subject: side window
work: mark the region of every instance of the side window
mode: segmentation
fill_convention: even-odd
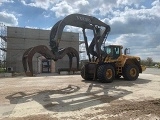
[[[120,54],[120,49],[121,48],[117,47],[113,49],[115,49],[115,54],[118,55]]]
[[[113,58],[116,59],[119,57],[120,53],[120,48],[119,47],[115,47],[113,50]]]

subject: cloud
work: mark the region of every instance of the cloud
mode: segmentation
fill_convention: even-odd
[[[69,14],[73,13],[78,12],[78,9],[75,9],[71,6],[65,1],[63,1],[61,2],[56,4],[51,10],[55,12],[56,17],[61,17],[62,16],[63,17]]]
[[[159,0],[156,0],[151,4],[151,8],[142,7],[138,9],[133,7],[134,6],[127,6],[127,1],[124,3],[120,3],[122,4],[126,4],[126,5],[123,10],[115,9],[116,10],[110,12],[110,16],[112,17],[107,18],[107,17],[102,20],[111,26],[111,33],[108,35],[111,35],[111,39],[110,37],[108,43],[113,44],[119,44],[124,46],[124,48],[128,47],[131,48],[131,54],[133,55],[137,55],[143,58],[144,59],[148,57],[152,57],[154,61],[159,61],[160,58],[157,56],[159,56],[160,36],[160,22],[159,24],[160,18],[160,13],[159,15],[160,7],[160,2]],[[137,3],[138,5],[138,0]],[[115,36],[117,37],[112,37]]]
[[[25,0],[21,0],[21,1],[24,5],[29,6],[40,8],[47,10],[48,10],[51,4],[55,2],[48,0],[33,0],[35,1],[31,0],[27,1]]]
[[[110,0],[109,2],[104,0],[99,0],[97,3],[97,0],[78,0],[74,1],[70,0],[63,0],[65,1],[60,1],[56,3],[54,3],[54,5],[51,10],[56,13],[56,17],[63,17],[69,14],[74,13],[79,13],[83,14],[92,15],[97,14],[104,15],[109,11],[104,9],[111,9],[112,5],[116,5],[115,4],[114,2],[117,0]]]
[[[129,5],[133,5],[131,4],[139,5],[139,4],[144,2],[146,0],[118,0],[117,3],[119,5],[126,5],[124,6]]]
[[[136,33],[140,33],[144,34],[147,33],[151,33],[156,30],[158,31],[156,32],[160,32],[159,29],[159,22],[157,21],[160,21],[160,15],[158,11],[160,8],[160,6],[154,6],[150,9],[138,9],[128,8],[123,11],[121,11],[117,10],[112,12],[112,18],[110,20],[106,19],[103,20],[110,25],[111,25],[111,33],[114,34],[123,34]]]
[[[2,3],[14,3],[14,1],[12,0],[2,0],[0,1],[0,5],[1,7]]]
[[[4,23],[6,26],[17,26],[18,24],[18,19],[13,15],[15,14],[8,13],[4,11],[2,12],[0,12],[0,22]]]

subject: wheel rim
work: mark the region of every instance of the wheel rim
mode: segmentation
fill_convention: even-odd
[[[111,69],[107,69],[106,74],[107,79],[111,79],[113,75],[112,70]]]
[[[136,69],[135,68],[131,68],[133,69],[130,69],[130,75],[133,77],[135,77],[137,73]]]

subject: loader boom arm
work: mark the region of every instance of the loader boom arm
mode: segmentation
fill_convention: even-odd
[[[90,54],[89,53],[93,55],[90,51],[94,51],[88,49],[93,49],[94,48],[92,47],[96,45],[96,52],[100,53],[100,48],[104,40],[104,37],[108,34],[110,30],[110,26],[96,18],[92,16],[90,16],[79,14],[72,14],[67,16],[62,20],[58,21],[52,28],[50,34],[50,46],[52,50],[53,53],[56,53],[58,51],[59,43],[60,42],[64,27],[67,25],[78,27],[82,28],[84,33],[86,28],[87,29],[93,30],[95,40],[94,38],[93,40],[95,41],[91,44],[92,46],[91,48],[91,46],[87,47],[88,45],[87,37],[83,33],[85,40],[86,50],[88,54]],[[104,27],[105,29],[103,33],[98,40],[97,38],[96,40],[96,28],[98,27]],[[98,55],[100,55],[99,53]],[[90,60],[90,57],[89,58]]]

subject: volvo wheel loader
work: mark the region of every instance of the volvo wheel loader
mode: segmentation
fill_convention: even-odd
[[[144,69],[145,68],[140,65],[140,58],[131,56],[125,55],[122,54],[122,48],[124,48],[120,45],[113,45],[105,46],[105,42],[110,31],[110,26],[95,17],[81,14],[72,14],[67,16],[63,19],[58,21],[52,28],[50,34],[50,44],[51,50],[45,46],[43,45],[36,46],[28,49],[24,54],[22,59],[25,72],[27,71],[27,62],[28,64],[30,72],[31,70],[31,75],[33,75],[32,60],[33,55],[38,52],[44,56],[48,59],[52,59],[56,61],[59,59],[61,59],[66,55],[68,55],[69,59],[69,68],[71,71],[72,67],[72,58],[75,57],[77,58],[77,71],[79,68],[79,57],[78,53],[74,48],[70,47],[63,49],[59,49],[59,43],[60,43],[63,31],[66,25],[82,28],[86,50],[88,56],[89,62],[84,65],[81,69],[81,75],[83,79],[88,80],[94,80],[96,79],[102,82],[112,82],[114,78],[118,78],[122,76],[125,78],[123,79],[131,80],[135,80],[137,79],[139,75]],[[93,33],[93,37],[91,42],[89,46],[88,41],[88,39],[86,34],[86,30],[91,30]]]
[[[140,72],[141,74],[145,69],[145,67],[140,65],[142,64],[140,62],[140,57],[130,56],[122,53],[123,46],[119,45],[113,45],[105,46],[105,42],[110,31],[110,26],[105,23],[101,21],[96,18],[90,16],[84,16],[83,15],[82,20],[84,23],[89,25],[92,26],[93,34],[94,37],[93,38],[89,46],[88,43],[87,37],[85,31],[85,27],[83,27],[83,33],[86,49],[87,54],[89,59],[89,62],[84,65],[81,69],[81,75],[83,79],[88,80],[98,80],[102,82],[106,82],[108,83],[112,82],[115,78],[119,78],[122,76],[127,80],[136,80],[138,77]],[[127,49],[124,50],[125,54]],[[96,23],[94,20],[96,19]]]

